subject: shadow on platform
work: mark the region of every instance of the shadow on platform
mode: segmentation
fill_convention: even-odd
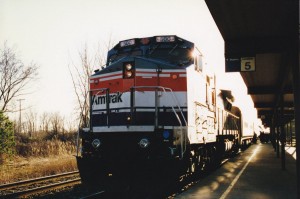
[[[281,159],[276,157],[276,154],[271,144],[254,144],[240,154],[236,157],[230,160],[219,169],[208,176],[202,179],[188,190],[174,198],[180,199],[257,199],[297,199],[296,161],[292,156],[294,152],[286,153],[286,169],[282,171],[281,164]],[[286,147],[286,151],[294,151]]]

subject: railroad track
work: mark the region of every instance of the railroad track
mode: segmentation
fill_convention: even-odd
[[[100,191],[93,193],[86,196],[81,197],[80,199],[87,199],[96,198],[104,194],[106,192],[104,191]]]
[[[35,194],[63,187],[81,183],[81,180],[79,176],[79,172],[77,171],[73,171],[75,172],[70,172],[54,175],[38,178],[27,180],[17,182],[8,184],[0,185],[0,198],[17,198],[24,197]]]

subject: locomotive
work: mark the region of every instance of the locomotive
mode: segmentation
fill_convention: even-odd
[[[100,182],[104,183],[112,177],[126,177],[156,173],[163,175],[167,178],[171,176],[181,176],[187,174],[197,174],[216,165],[227,155],[235,153],[241,148],[245,148],[251,141],[253,134],[253,125],[244,120],[241,110],[237,107],[232,105],[233,97],[230,90],[217,90],[216,85],[216,77],[208,74],[209,68],[204,62],[203,56],[196,46],[191,42],[174,35],[164,35],[142,38],[137,38],[121,41],[108,51],[106,67],[101,70],[97,70],[90,77],[90,124],[80,132],[78,146],[82,150],[76,155],[77,163],[83,183]]]

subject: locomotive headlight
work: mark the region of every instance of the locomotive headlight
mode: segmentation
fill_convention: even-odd
[[[124,62],[123,65],[123,78],[126,79],[134,78],[134,62],[130,61],[132,62]]]
[[[127,71],[128,70],[131,70],[132,69],[132,65],[129,63],[127,63],[125,67]]]
[[[98,148],[101,144],[101,143],[99,139],[95,139],[92,141],[92,145],[94,148]]]
[[[144,138],[140,140],[139,143],[138,143],[141,148],[146,148],[150,145],[150,141],[146,138]]]
[[[130,71],[126,71],[125,74],[126,77],[129,78],[132,76],[132,72]]]

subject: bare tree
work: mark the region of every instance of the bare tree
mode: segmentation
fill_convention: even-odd
[[[75,122],[74,118],[70,117],[68,117],[68,120],[67,118],[65,124],[66,130],[68,133],[72,133],[76,132],[77,128],[76,130],[76,120]]]
[[[56,113],[52,113],[50,116],[50,123],[52,128],[52,132],[54,135],[58,135],[60,133],[64,133],[64,117],[63,119],[57,111]]]
[[[73,72],[70,68],[70,64],[69,66],[70,76],[71,74],[74,89],[76,96],[77,100],[77,104],[81,113],[80,118],[81,121],[83,126],[87,126],[88,125],[89,117],[89,109],[88,98],[89,92],[88,94],[89,88],[89,76],[91,75],[93,68],[94,64],[93,66],[94,61],[89,57],[88,52],[87,46],[86,44],[83,50],[84,51],[79,52],[80,63],[79,66],[72,64],[73,69]]]
[[[25,94],[24,91],[26,87],[37,75],[38,66],[32,63],[27,66],[25,66],[23,62],[19,59],[13,49],[9,48],[5,42],[2,49],[0,49],[0,106],[0,110],[4,112],[10,112],[9,104],[12,100]]]
[[[31,137],[32,137],[33,134],[36,133],[37,129],[36,122],[37,124],[37,113],[36,113],[31,110],[29,110],[29,112],[25,114],[26,121],[24,122],[24,126],[25,132],[27,131],[28,136]]]
[[[48,133],[49,132],[50,124],[50,114],[46,112],[44,112],[40,117],[40,126],[41,124],[40,128],[40,132],[41,131],[45,133]]]
[[[79,64],[69,64],[69,71],[72,78],[72,81],[77,100],[77,104],[79,108],[81,114],[80,115],[81,126],[86,128],[89,124],[89,113],[90,109],[89,102],[89,78],[95,68],[102,69],[106,62],[106,54],[108,50],[112,47],[111,35],[107,44],[101,45],[99,43],[97,51],[95,54],[89,52],[87,44],[84,46],[83,50],[79,51]]]
[[[107,43],[102,44],[100,43],[99,42],[98,46],[95,56],[95,62],[96,66],[99,66],[100,70],[105,66],[107,59],[107,53],[113,46],[112,36],[111,33],[107,42]]]

